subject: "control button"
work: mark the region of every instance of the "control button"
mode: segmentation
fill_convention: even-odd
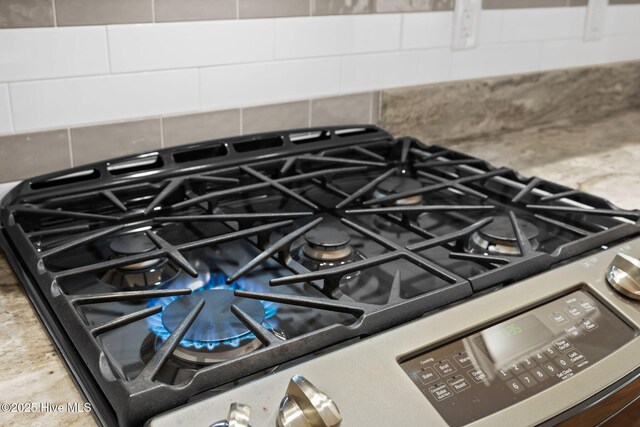
[[[556,357],[560,354],[559,353],[554,347],[548,347],[548,348],[544,350],[545,355],[550,358]]]
[[[579,306],[586,312],[590,311],[595,309],[595,308],[590,302],[586,301],[583,301],[579,303]]]
[[[565,354],[567,358],[568,357],[572,364],[576,364],[580,362],[586,358],[581,354],[581,353],[574,349],[569,351]]]
[[[456,372],[456,369],[451,363],[448,359],[446,359],[441,361],[441,362],[434,365],[436,369],[441,375],[442,376],[446,376],[451,374],[452,373]]]
[[[500,379],[506,380],[512,378],[513,375],[512,374],[509,369],[498,369],[496,373]]]
[[[532,375],[528,373],[526,373],[519,375],[518,378],[527,388],[533,387],[537,382]]]
[[[475,369],[469,370],[468,373],[473,380],[477,383],[480,383],[488,379],[487,375],[481,368],[477,368]]]
[[[540,368],[536,368],[531,371],[530,372],[538,382],[540,382],[544,381],[550,377],[547,374],[544,369]]]
[[[580,331],[577,325],[575,325],[565,329],[565,332],[573,337],[577,337],[580,335]]]
[[[526,369],[529,369],[536,365],[533,358],[525,357],[527,358],[523,358],[521,361],[522,366]]]
[[[452,392],[446,384],[442,383],[438,384],[434,385],[436,386],[430,388],[429,391],[437,401],[441,401],[447,398],[452,396],[453,394]]]
[[[568,341],[564,339],[555,342],[554,345],[559,351],[564,352],[572,348],[573,348],[572,344]]]
[[[562,369],[566,369],[571,367],[572,366],[573,366],[571,362],[567,357],[563,356],[560,356],[554,359],[554,360],[558,366]]]
[[[547,360],[548,360],[548,358],[545,353],[546,352],[537,352],[531,357],[539,364]]]
[[[578,317],[582,316],[582,312],[575,306],[572,305],[567,308],[567,312],[574,318],[578,318]]]
[[[511,365],[510,369],[513,374],[517,375],[523,372],[524,370],[522,366],[518,363],[515,363]]]
[[[511,390],[514,394],[518,394],[524,391],[525,387],[516,379],[512,379],[508,381],[507,380],[507,385]]]
[[[471,384],[467,381],[465,377],[458,375],[447,381],[447,382],[452,389],[457,393],[461,392],[471,387]]]
[[[466,353],[468,352],[463,352],[453,357],[459,365],[463,368],[465,368],[472,365],[471,357]]]
[[[568,321],[567,317],[562,313],[558,312],[554,312],[550,317],[555,323],[560,324],[564,323]]]
[[[417,372],[419,378],[422,383],[426,385],[438,379],[438,375],[436,374],[432,368],[429,367]]]
[[[590,319],[586,318],[584,319],[582,319],[582,324],[587,331],[591,331],[597,328],[598,326],[595,322]]]
[[[549,375],[553,376],[559,373],[560,372],[556,365],[555,365],[551,362],[546,362],[541,365],[544,370],[546,370]]]

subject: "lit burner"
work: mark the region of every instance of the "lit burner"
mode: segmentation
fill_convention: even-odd
[[[186,345],[179,346],[174,353],[175,356],[186,361],[197,363],[215,363],[242,355],[261,347],[261,342],[255,337],[236,347],[229,345],[227,349],[221,347],[219,343],[232,342],[250,334],[249,330],[230,310],[232,305],[236,305],[260,324],[265,320],[265,309],[259,301],[250,299],[235,297],[233,290],[217,289],[194,292],[190,295],[179,298],[169,304],[162,314],[162,324],[170,334],[201,299],[206,303],[202,310],[186,333],[181,344],[186,340]],[[187,346],[192,343],[198,343],[199,349],[194,346]],[[209,349],[217,351],[210,353]]]
[[[423,186],[419,181],[405,176],[392,176],[380,183],[374,192],[374,198],[381,198],[395,194],[418,189]],[[383,204],[388,205],[405,206],[418,205],[423,202],[423,196],[419,194],[389,202]]]
[[[312,229],[304,235],[305,243],[298,251],[296,258],[303,266],[312,271],[339,266],[354,261],[362,259],[362,256],[350,245],[351,241],[351,237],[346,231],[333,227],[323,226]]]
[[[472,234],[468,243],[467,251],[471,253],[485,253],[493,255],[508,255],[515,256],[520,255],[520,251],[511,222],[508,216],[496,216],[492,222],[478,231]],[[537,227],[528,221],[517,219],[518,225],[534,250],[540,245],[537,240],[538,232]]]
[[[155,338],[152,344],[142,348],[143,358],[148,358],[170,335],[184,318],[200,300],[204,300],[205,305],[173,353],[173,357],[176,361],[185,362],[190,366],[223,362],[251,352],[262,347],[262,343],[231,311],[231,306],[235,305],[272,332],[279,339],[286,339],[284,332],[277,327],[277,320],[271,318],[276,315],[278,305],[272,302],[236,297],[233,290],[240,289],[252,291],[264,291],[258,284],[242,280],[226,285],[226,274],[218,272],[207,272],[207,280],[198,282],[197,287],[187,286],[193,288],[193,293],[185,296],[157,298],[148,302],[149,307],[159,305],[163,308],[162,312],[147,318],[147,322]],[[171,287],[184,287],[182,279],[172,282]],[[188,278],[189,283],[193,284],[192,279]],[[201,272],[200,276],[205,277]]]
[[[169,261],[167,258],[157,258],[138,262],[118,267],[112,270],[107,271],[100,279],[104,282],[122,288],[134,288],[156,286],[160,285],[171,280],[177,276],[179,272]],[[126,234],[113,239],[110,243],[110,248],[114,254],[113,259],[149,252],[157,248],[153,242],[145,235],[141,233],[134,234]]]

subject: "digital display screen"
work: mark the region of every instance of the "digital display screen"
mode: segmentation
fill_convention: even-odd
[[[497,365],[508,362],[527,352],[531,351],[553,339],[554,335],[551,330],[547,327],[534,315],[525,315],[497,325],[481,332],[478,337],[482,341],[490,359]]]

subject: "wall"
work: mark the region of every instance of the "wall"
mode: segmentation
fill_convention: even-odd
[[[586,9],[584,0],[486,0],[481,17],[478,48],[458,52],[450,50],[454,5],[452,0],[304,0],[54,0],[0,0],[0,53],[0,135],[0,182],[125,154],[209,138],[287,127],[376,121],[379,89],[640,59],[640,4],[611,4],[607,10],[605,38],[587,43],[582,38]]]

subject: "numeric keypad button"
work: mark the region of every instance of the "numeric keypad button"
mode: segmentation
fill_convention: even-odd
[[[506,383],[509,388],[514,394],[518,394],[524,391],[526,389],[523,385],[519,380],[515,379],[511,379],[506,382]]]
[[[546,362],[541,365],[544,370],[550,375],[553,376],[557,375],[560,371],[558,367],[551,362]]]
[[[525,373],[518,376],[518,379],[528,388],[532,387],[537,384],[537,382],[534,377],[529,373]]]
[[[533,376],[538,382],[542,382],[549,378],[548,374],[547,374],[543,368],[537,367],[539,368],[536,368],[529,372],[533,375]]]

